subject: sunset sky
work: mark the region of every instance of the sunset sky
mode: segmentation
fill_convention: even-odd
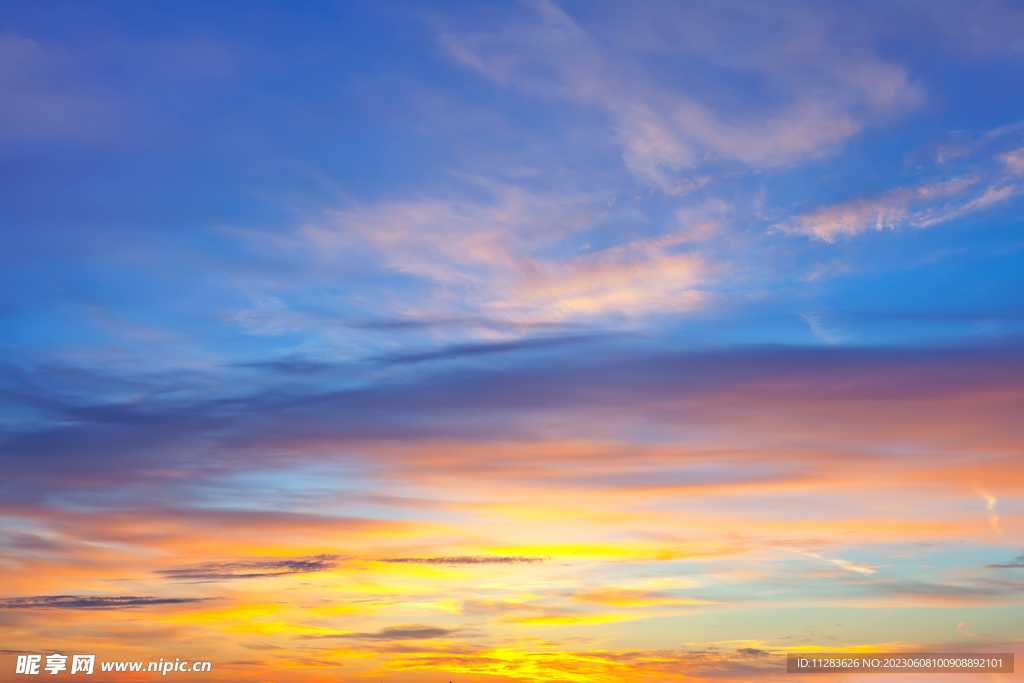
[[[734,681],[925,681],[935,677],[786,675],[786,652],[1015,652],[1024,663],[1024,7],[1009,0],[521,2],[301,1],[1,2],[0,29],[0,681],[34,680],[14,672],[18,654],[95,654],[99,660],[208,659],[213,671],[170,678],[258,683],[476,683]],[[943,681],[1012,681],[1013,675],[945,676]],[[151,681],[154,675],[121,673],[90,680]]]

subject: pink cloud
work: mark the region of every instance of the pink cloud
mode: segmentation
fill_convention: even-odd
[[[789,103],[750,107],[745,111],[719,110],[692,94],[665,87],[642,67],[637,55],[645,49],[661,53],[680,52],[678,45],[656,40],[640,49],[637,43],[609,47],[595,38],[553,2],[540,2],[533,22],[511,23],[497,34],[446,34],[441,40],[456,60],[499,83],[544,96],[568,100],[607,111],[620,141],[625,165],[638,176],[670,193],[687,183],[685,172],[711,157],[737,161],[756,167],[772,167],[833,154],[841,143],[860,131],[876,114],[903,111],[921,101],[921,88],[911,82],[904,67],[880,59],[868,46],[860,46],[856,60],[827,42],[824,19],[804,21],[807,33],[774,39],[771,45],[729,45],[728,22],[703,8],[686,14],[686,26],[670,23],[657,27],[660,33],[679,31],[681,44],[698,45],[699,57],[741,72],[755,73],[788,95]],[[796,64],[813,77],[779,86],[780,76],[794,73]],[[687,39],[696,25],[714,37],[710,43]],[[654,19],[643,14],[619,18],[629,27]],[[794,30],[781,21],[779,30]]]

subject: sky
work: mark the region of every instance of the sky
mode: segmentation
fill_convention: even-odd
[[[211,673],[168,675],[209,681],[434,683],[895,680],[886,676],[785,674],[787,652],[1024,652],[1024,7],[1011,1],[490,1],[6,2],[0,5],[0,681],[15,680],[18,655],[95,654],[99,660],[207,660]],[[1010,681],[1010,674],[947,675],[943,681]],[[119,673],[108,680],[149,681],[154,674]]]

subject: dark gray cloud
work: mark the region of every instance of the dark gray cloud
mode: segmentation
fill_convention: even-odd
[[[5,609],[113,609],[175,604],[184,604],[202,602],[209,598],[162,598],[147,596],[85,596],[65,595],[63,596],[40,596],[0,599],[0,608]]]
[[[224,581],[228,580],[271,577],[326,571],[337,567],[340,556],[325,554],[286,560],[257,560],[217,563],[206,563],[180,568],[156,571],[156,573],[170,579],[197,581]]]
[[[458,629],[450,629],[415,624],[392,627],[388,627],[376,632],[360,633],[318,634],[315,638],[340,638],[356,640],[389,641],[433,639],[451,637],[458,633]]]
[[[623,337],[605,333],[531,337],[501,342],[458,344],[419,351],[396,353],[374,357],[371,361],[388,365],[414,364],[437,360],[451,360],[493,354],[505,354],[523,351],[554,349],[566,346],[593,343]],[[336,363],[325,362],[298,356],[291,356],[250,362],[234,363],[232,367],[255,369],[286,376],[320,375],[347,370],[358,373],[358,368]],[[425,322],[393,321],[382,329],[426,326],[430,324]]]
[[[1004,564],[992,564],[984,565],[988,568],[1024,568],[1024,554],[1018,556],[1009,562]]]
[[[386,558],[383,562],[399,563],[445,565],[482,565],[505,564],[527,564],[543,562],[549,558],[530,556],[452,556],[448,557],[412,558]]]
[[[995,582],[952,584],[906,579],[901,580],[855,583],[856,593],[909,598],[940,599],[947,602],[984,603],[996,603],[1004,601],[1008,595],[1020,590],[1019,585],[1001,585]]]
[[[450,360],[483,355],[547,349],[591,343],[609,339],[610,335],[606,334],[600,335],[590,334],[588,335],[571,335],[525,338],[511,341],[484,343],[460,344],[420,352],[395,354],[378,357],[377,360],[386,364],[410,364],[436,360]]]

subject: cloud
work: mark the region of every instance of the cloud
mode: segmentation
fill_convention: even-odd
[[[285,32],[204,16],[175,16],[156,33],[220,34],[255,60],[238,77],[193,94],[113,50],[108,62],[67,64],[110,74],[109,89],[145,107],[128,72],[138,68],[167,104],[151,134],[98,150],[54,140],[53,126],[11,148],[13,222],[33,237],[31,258],[12,258],[4,296],[13,301],[0,372],[0,541],[5,596],[0,621],[10,649],[62,643],[73,653],[178,642],[183,657],[214,643],[226,679],[267,675],[420,678],[443,671],[463,679],[617,681],[785,679],[771,645],[754,640],[676,645],[714,629],[767,629],[822,608],[1020,603],[1021,583],[1012,571],[971,570],[991,560],[983,501],[963,485],[976,479],[996,486],[1003,506],[1024,494],[1021,338],[980,336],[965,344],[842,348],[844,331],[871,340],[842,309],[885,304],[898,312],[874,325],[900,328],[900,300],[944,304],[913,267],[920,246],[956,249],[954,230],[917,233],[913,250],[846,250],[762,233],[779,203],[799,196],[809,210],[859,197],[875,207],[847,206],[856,234],[928,222],[1004,204],[1020,184],[1018,149],[944,155],[944,169],[900,168],[900,137],[1000,108],[957,106],[951,118],[938,97],[914,121],[878,132],[924,97],[913,79],[936,72],[897,40],[875,49],[876,6],[694,2],[623,3],[464,5],[449,22],[495,19],[492,26],[451,32],[448,47],[472,72],[444,68],[407,19],[358,7],[318,14],[310,31],[301,12],[264,17]],[[833,287],[799,281],[814,253],[864,253],[873,274]],[[138,26],[72,14],[59,19],[88,29],[46,34],[103,47]],[[3,87],[46,96],[63,90],[23,79],[54,54],[41,36]],[[356,80],[408,113],[396,122],[361,116]],[[168,64],[226,74],[230,65],[216,51],[168,52]],[[961,276],[940,277],[965,311],[984,287],[968,258]],[[967,327],[1014,298],[1009,285],[969,320],[914,322],[914,331]],[[254,255],[227,225],[248,225],[275,248]],[[999,249],[988,237],[1015,238],[1008,225],[993,225],[959,246]],[[930,543],[924,556],[868,564],[913,542]],[[836,637],[871,645],[870,619]],[[924,624],[917,611],[894,615],[886,624]],[[105,328],[77,316],[81,307],[114,321]],[[810,346],[755,345],[797,334]],[[825,160],[847,144],[857,144],[849,159]],[[667,649],[628,650],[654,638]],[[988,275],[1015,272],[1004,257]],[[382,39],[346,41],[348,29]]]
[[[516,309],[525,305],[529,309],[538,309],[557,319],[570,319],[580,315],[595,315],[609,313],[636,315],[654,311],[683,311],[698,308],[705,298],[699,287],[711,282],[713,269],[697,251],[677,252],[672,249],[684,240],[677,235],[666,235],[659,238],[637,241],[561,262],[537,263],[515,300],[493,304],[496,309]]]
[[[847,337],[828,327],[824,323],[822,319],[822,314],[818,312],[806,312],[799,315],[809,326],[814,336],[829,344],[837,344],[847,340]]]
[[[308,378],[283,391],[184,390],[182,377],[146,376],[147,403],[110,406],[103,396],[74,391],[60,368],[12,370],[5,386],[29,391],[44,419],[5,434],[3,470],[14,474],[0,505],[4,519],[17,519],[32,539],[0,539],[10,561],[4,577],[10,595],[41,595],[38,587],[77,577],[79,587],[124,575],[127,586],[177,568],[185,580],[231,580],[237,576],[299,572],[267,581],[237,579],[222,615],[207,616],[209,603],[198,603],[181,629],[202,628],[203,638],[235,625],[253,640],[323,632],[334,636],[293,642],[374,650],[376,644],[442,643],[462,636],[381,630],[384,624],[409,624],[425,613],[464,614],[492,634],[520,628],[597,630],[600,623],[777,600],[780,590],[803,604],[995,604],[1019,593],[1019,587],[981,585],[961,576],[922,570],[933,582],[900,583],[898,571],[847,559],[883,556],[908,539],[947,542],[977,534],[976,522],[961,514],[964,481],[999,481],[1000,498],[1024,492],[1019,463],[1022,351],[1018,346],[968,349],[752,348],[685,353],[634,344],[597,347],[589,354],[570,346],[538,356],[500,355],[487,364],[402,366],[367,386],[325,388]],[[351,553],[329,583],[301,570],[320,570],[314,548],[334,548]],[[813,539],[829,539],[817,559],[779,571],[779,560]],[[679,575],[700,579],[700,592],[656,585],[653,578]],[[23,440],[34,431],[61,431],[63,440]],[[68,510],[48,502],[56,489],[75,506]],[[76,464],[103,487],[67,474]],[[450,623],[400,626],[409,629],[455,629]],[[467,586],[465,577],[480,572],[495,575]],[[430,507],[408,507],[407,499],[427,500]],[[494,576],[512,573],[518,580],[494,583]],[[408,498],[390,503],[381,492]],[[159,450],[167,442],[188,446]]]
[[[807,551],[795,551],[801,554],[816,558],[836,565],[845,570],[855,573],[868,575],[875,574],[879,566],[865,563],[857,563],[837,558],[829,558],[813,552]]]
[[[1015,558],[1009,562],[1004,564],[990,564],[984,566],[987,568],[1024,568],[1024,555],[1020,555]]]
[[[984,12],[972,7],[955,3],[937,3],[927,2],[913,3],[913,7],[922,13],[922,19],[933,23],[939,30],[939,34],[945,41],[974,55],[1014,56],[1024,51],[1024,14],[1017,3],[1000,0],[988,0],[984,5]]]
[[[893,229],[906,225],[925,227],[991,205],[981,203],[981,197],[962,204],[956,209],[949,209],[939,212],[933,208],[922,208],[925,203],[956,195],[978,182],[977,177],[963,176],[944,181],[910,188],[901,188],[875,199],[862,199],[821,208],[817,210],[774,225],[773,228],[792,234],[804,234],[832,243],[839,235],[852,236],[873,230]]]
[[[798,5],[775,7],[770,12],[747,8],[748,20],[767,26],[762,37],[739,31],[734,12],[709,3],[693,3],[684,14],[640,10],[626,14],[606,12],[591,16],[588,26],[603,33],[596,38],[553,2],[536,2],[534,15],[526,19],[509,18],[500,31],[490,33],[450,32],[440,40],[458,62],[501,84],[530,93],[604,109],[621,147],[624,163],[633,173],[671,194],[687,191],[694,181],[683,173],[714,159],[733,160],[756,167],[777,166],[830,154],[880,112],[899,111],[915,105],[922,95],[902,66],[880,59],[869,44],[835,45],[828,39],[831,17]],[[669,87],[643,66],[645,53],[655,53],[661,60],[671,56],[682,69],[696,63],[742,78],[753,78],[777,96],[753,103],[732,92],[717,109],[705,100],[707,93]],[[643,33],[645,40],[621,40],[629,32]]]
[[[336,638],[358,640],[381,641],[428,640],[455,637],[460,633],[457,629],[450,629],[414,624],[404,626],[388,627],[376,632],[362,633],[351,632],[343,633],[318,634],[306,637],[325,638]]]
[[[67,80],[67,74],[74,71],[74,59],[56,50],[45,48],[35,41],[23,36],[7,34],[0,36],[0,98],[5,104],[0,113],[0,137],[10,140],[19,140],[71,136],[86,136],[111,128],[103,116],[110,114],[110,104],[83,93]]]
[[[944,223],[977,212],[987,210],[1022,192],[1017,177],[1023,172],[1024,152],[1022,148],[974,161],[979,170],[939,181],[897,188],[877,197],[867,197],[822,207],[774,224],[771,229],[790,234],[803,234],[832,244],[840,236],[851,237],[873,231],[892,230],[905,227],[925,228]],[[988,146],[978,143],[963,143],[964,149],[960,156],[973,152],[991,154],[989,146],[1001,142],[1006,132],[993,131]],[[972,160],[962,160],[965,165]]]
[[[537,194],[517,187],[490,183],[483,185],[494,201],[482,202],[463,199],[381,203],[375,206],[325,212],[323,220],[309,222],[299,228],[301,239],[314,246],[321,258],[332,260],[351,258],[353,251],[367,250],[389,271],[416,276],[431,284],[401,304],[401,309],[443,318],[469,310],[503,322],[529,324],[587,319],[605,315],[635,317],[658,311],[685,311],[699,307],[705,298],[701,289],[715,280],[718,268],[690,245],[689,231],[639,239],[582,254],[565,255],[565,239],[592,226],[608,208],[596,206],[591,198]],[[296,317],[269,300],[258,310],[233,313],[233,319],[261,333],[281,333],[289,328],[288,319]]]
[[[47,609],[96,610],[130,608],[160,605],[186,604],[202,602],[209,598],[161,598],[145,596],[86,596],[65,595],[61,596],[41,596],[0,599],[0,609]]]
[[[385,558],[380,561],[391,563],[422,564],[462,566],[505,564],[533,564],[543,562],[550,558],[531,556],[451,556],[447,557],[411,558]]]
[[[525,680],[576,680],[597,683],[615,683],[625,680],[668,680],[679,677],[680,670],[698,680],[716,680],[737,681],[770,680],[779,667],[777,659],[752,654],[749,647],[722,652],[717,646],[698,648],[694,647],[654,650],[614,650],[591,647],[568,650],[549,646],[562,644],[562,640],[536,643],[550,647],[494,647],[441,652],[425,650],[400,653],[389,659],[389,669],[395,671],[443,671],[467,677],[489,675]]]
[[[1024,147],[1010,151],[997,157],[1006,164],[1008,171],[1016,175],[1024,175]]]
[[[987,209],[1019,193],[1020,187],[1010,184],[996,186],[987,187],[983,194],[962,205],[926,218],[921,222],[921,226],[925,227],[950,220],[977,211]]]
[[[990,513],[988,516],[990,526],[995,533],[1003,535],[999,525],[1000,520],[1000,516],[994,512],[998,499],[994,496],[979,486],[975,485],[975,490],[986,500],[986,510]]]
[[[635,423],[637,406],[645,406],[641,422],[671,425],[690,421],[705,428],[771,409],[779,424],[795,424],[805,416],[814,433],[840,428],[850,438],[944,439],[971,440],[979,429],[1015,435],[1006,412],[1017,403],[1004,397],[989,410],[988,398],[1014,391],[1022,372],[1020,349],[1011,347],[956,351],[935,349],[753,349],[697,353],[672,353],[610,346],[579,355],[570,346],[543,358],[509,355],[493,366],[450,369],[416,366],[417,373],[386,376],[372,386],[322,387],[319,383],[233,395],[204,394],[207,379],[146,377],[131,390],[154,397],[143,403],[110,402],[67,380],[71,370],[0,368],[0,374],[11,389],[0,399],[34,407],[31,421],[6,425],[2,437],[3,466],[22,482],[6,494],[12,502],[43,491],[43,481],[88,489],[113,482],[159,481],[170,496],[190,477],[247,464],[294,463],[293,457],[317,458],[324,451],[373,440],[459,439],[534,434],[555,418],[566,421],[563,428],[596,438]],[[972,417],[923,431],[923,417],[939,399]],[[305,515],[266,517],[262,511],[231,522],[244,525],[279,522],[297,526],[317,523]],[[235,519],[229,510],[209,511],[207,520]],[[187,476],[166,478],[169,463]],[[862,429],[860,419],[874,425],[874,436]],[[905,406],[897,414],[887,412],[894,401]]]
[[[908,579],[870,581],[858,587],[859,599],[865,604],[873,603],[891,605],[895,604],[946,605],[993,605],[1006,604],[1014,590],[1019,590],[1020,586],[987,584],[983,582],[951,581],[947,582]]]
[[[145,122],[144,109],[161,107],[168,86],[183,77],[194,79],[220,78],[232,72],[231,58],[223,44],[208,40],[134,40],[113,34],[101,42],[64,40],[40,30],[40,39],[10,33],[0,34],[0,100],[5,104],[0,110],[0,139],[11,141],[75,140],[109,143],[136,133]],[[125,67],[112,79],[108,59],[121,61]],[[162,84],[157,91],[152,90],[153,82]]]
[[[710,603],[706,601],[687,599],[662,591],[653,591],[614,587],[606,587],[573,594],[573,600],[592,604],[628,607],[633,606],[685,605],[705,605]]]
[[[476,189],[490,195],[484,202],[460,198],[386,202],[364,207],[326,211],[322,222],[311,222],[299,228],[300,232],[327,256],[347,255],[353,249],[369,247],[378,253],[386,266],[398,272],[421,276],[453,287],[476,281],[481,274],[490,274],[493,270],[515,270],[520,264],[517,254],[557,244],[563,237],[589,227],[602,209],[592,197],[533,193],[512,185],[476,180]]]
[[[860,563],[856,563],[836,558],[828,558],[829,561],[849,571],[862,574],[872,574],[876,573],[878,565],[872,565]]]
[[[512,341],[484,343],[458,344],[436,350],[413,353],[402,353],[379,357],[375,359],[386,364],[407,364],[438,360],[457,359],[485,355],[555,348],[571,345],[584,344],[598,340],[608,339],[610,335],[565,335],[561,336],[525,338]]]
[[[250,368],[285,375],[309,376],[321,374],[338,370],[338,365],[296,357],[297,358],[285,358],[274,360],[238,363],[234,363],[234,367]]]
[[[160,570],[155,573],[169,579],[184,580],[224,581],[228,580],[273,577],[327,571],[337,568],[339,556],[326,554],[302,558],[283,560],[256,560],[232,562],[212,562],[176,569]]]

